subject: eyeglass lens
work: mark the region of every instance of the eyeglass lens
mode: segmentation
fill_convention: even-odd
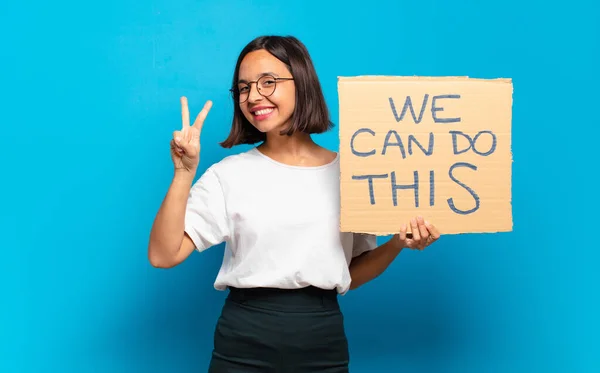
[[[276,86],[276,79],[271,76],[262,76],[256,83],[259,94],[265,97],[272,95],[275,90]],[[245,102],[248,98],[250,93],[251,87],[251,83],[242,83],[238,85],[238,98],[240,102]]]

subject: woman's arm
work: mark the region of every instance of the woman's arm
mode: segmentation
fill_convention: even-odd
[[[185,260],[194,251],[195,247],[193,241],[184,233],[186,206],[191,186],[193,182],[194,174],[190,172],[180,171],[176,171],[168,191],[155,218],[151,232],[148,248],[148,257],[150,262],[154,267],[165,268],[169,268],[177,265]]]
[[[417,249],[422,250],[438,239],[440,235],[437,229],[431,224],[419,217],[411,220],[411,234],[407,234],[407,226],[405,225],[401,228],[400,232],[387,242],[372,250],[353,258],[349,267],[352,280],[350,287],[351,290],[355,289],[368,282],[374,279],[384,272],[393,261],[404,248]]]
[[[350,286],[350,290],[353,290],[374,279],[384,272],[390,264],[403,249],[396,244],[394,238],[374,249],[366,252],[353,259],[349,267],[352,280]]]

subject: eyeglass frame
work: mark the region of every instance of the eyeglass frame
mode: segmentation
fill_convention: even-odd
[[[269,97],[275,93],[278,81],[289,81],[295,79],[292,77],[277,77],[267,74],[260,77],[259,79],[252,81],[241,83],[249,86],[249,91],[247,97],[244,101],[240,101],[239,98],[240,94],[239,93],[239,87],[234,87],[229,89],[234,99],[239,103],[243,103],[247,101],[250,95],[252,89],[252,85],[254,82],[257,86],[257,92],[263,97]],[[272,78],[275,82],[275,86],[272,92],[268,95],[263,95],[258,87],[258,81],[265,78]],[[237,92],[238,96],[236,100],[236,92]]]

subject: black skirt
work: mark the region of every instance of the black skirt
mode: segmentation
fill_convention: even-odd
[[[334,290],[324,290],[312,287],[301,289],[289,290],[261,288],[247,289],[231,289],[217,323],[214,338],[214,347],[208,373],[256,373],[260,372],[297,373],[307,372],[318,373],[347,373],[349,362],[348,342],[345,334],[343,317],[338,302],[338,293]]]

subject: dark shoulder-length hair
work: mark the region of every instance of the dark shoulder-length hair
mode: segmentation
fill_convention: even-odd
[[[265,50],[284,63],[294,79],[296,98],[296,103],[289,128],[280,133],[289,136],[298,131],[311,134],[324,133],[333,127],[319,80],[307,48],[296,38],[292,36],[260,36],[253,40],[244,47],[237,60],[232,81],[232,88],[237,87],[240,64],[245,56],[252,51]],[[245,118],[234,95],[232,95],[234,111],[231,129],[229,135],[220,145],[225,148],[230,148],[239,144],[254,144],[266,140],[266,134],[259,131]]]

